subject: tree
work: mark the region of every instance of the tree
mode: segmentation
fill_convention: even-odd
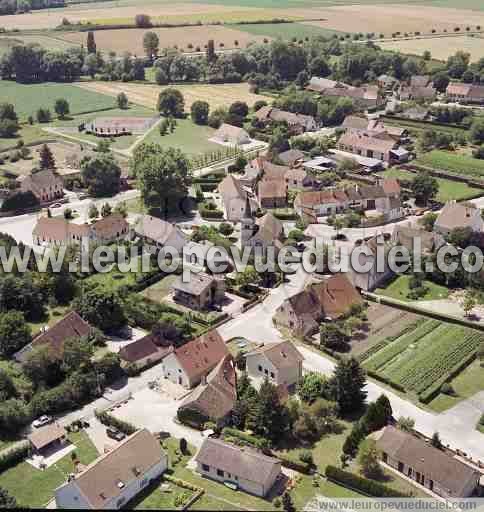
[[[39,108],[37,111],[36,116],[38,124],[39,123],[49,123],[51,120],[51,114],[49,109],[45,108]]]
[[[475,293],[471,290],[467,290],[465,294],[464,300],[462,306],[462,308],[466,317],[469,317],[476,304],[476,302]]]
[[[83,294],[74,301],[74,308],[86,321],[105,332],[115,331],[126,324],[126,319],[122,305],[117,295],[112,292],[107,292],[103,290],[97,290],[95,289]]]
[[[362,419],[363,424],[368,432],[373,432],[379,430],[385,426],[386,426],[391,417],[391,406],[386,395],[381,395],[378,400],[369,404],[365,414]]]
[[[347,348],[348,344],[349,338],[345,331],[336,323],[323,323],[320,327],[320,342],[321,346],[333,350],[339,351],[343,351]]]
[[[95,204],[93,203],[92,203],[89,208],[88,211],[88,215],[89,219],[96,219],[99,215],[99,211]]]
[[[282,504],[284,512],[296,512],[296,509],[294,505],[291,497],[289,493],[287,491],[283,493],[282,500]]]
[[[361,422],[356,422],[353,426],[352,430],[345,440],[342,449],[343,453],[352,458],[354,458],[357,454],[360,443],[364,439],[367,434],[367,432]]]
[[[117,102],[118,108],[123,109],[127,109],[129,101],[127,95],[123,92],[122,92],[117,95]]]
[[[74,216],[73,212],[71,208],[65,208],[63,215],[66,220],[69,220],[74,218]]]
[[[285,408],[280,402],[276,387],[266,378],[260,388],[254,410],[249,412],[249,417],[250,425],[256,434],[272,441],[280,439],[287,427],[287,420]]]
[[[0,508],[3,509],[13,509],[18,508],[18,505],[14,496],[11,496],[8,491],[0,487]]]
[[[221,107],[211,112],[208,119],[208,125],[213,128],[217,129],[224,123],[227,118],[228,114],[228,111],[223,107]]]
[[[222,222],[219,226],[219,231],[222,235],[226,236],[230,236],[233,233],[234,229],[232,225],[226,222]]]
[[[239,371],[245,372],[246,368],[246,362],[245,355],[243,351],[238,351],[234,359],[234,363],[236,367]]]
[[[65,340],[64,345],[61,369],[68,375],[78,370],[83,371],[90,369],[91,365],[91,358],[93,354],[93,349],[87,339],[72,337]]]
[[[34,384],[37,388],[49,385],[56,385],[61,378],[59,365],[53,359],[48,345],[42,345],[32,349],[26,356],[22,364],[22,369],[25,374]]]
[[[207,124],[208,120],[209,112],[209,106],[208,102],[198,100],[194,102],[191,107],[191,117],[192,121],[196,124],[203,125]]]
[[[6,371],[2,369],[0,372],[0,402],[11,398],[15,398],[17,395],[17,390],[13,381],[10,375]]]
[[[143,37],[143,47],[146,55],[149,59],[153,59],[157,56],[159,49],[159,38],[155,32],[146,32]]]
[[[14,137],[17,133],[20,127],[18,122],[18,118],[13,105],[8,103],[0,103],[0,137],[9,138]]]
[[[19,430],[24,427],[29,419],[29,415],[25,404],[22,400],[16,399],[10,399],[0,404],[0,431],[6,432],[14,434],[18,434]]]
[[[331,380],[331,385],[334,391],[335,398],[339,406],[342,413],[345,414],[359,410],[363,407],[367,394],[364,388],[366,385],[365,373],[356,359],[353,357],[349,358],[342,358],[337,364],[334,375]]]
[[[88,31],[86,45],[88,54],[96,54],[97,48],[95,41],[94,32],[92,31]]]
[[[191,180],[191,174],[188,159],[180,150],[172,148],[164,149],[157,145],[148,145],[142,144],[135,149],[133,157],[133,169],[137,178],[144,203],[149,209],[157,208],[163,212],[175,210],[179,210],[183,207],[182,201],[187,195]]]
[[[28,344],[31,340],[31,331],[29,326],[25,321],[23,312],[13,310],[0,314],[0,355],[3,357],[8,357]]]
[[[358,452],[358,462],[364,475],[369,478],[376,479],[381,477],[382,473],[382,469],[379,463],[380,454],[378,450],[374,439],[366,439],[360,444]]]
[[[104,217],[108,217],[112,212],[112,208],[110,204],[106,202],[106,203],[103,204],[101,211],[101,215],[104,219]]]
[[[61,98],[56,100],[55,104],[54,109],[56,113],[59,117],[59,119],[65,119],[66,115],[68,115],[70,111],[70,107],[68,102],[65,98]]]
[[[182,455],[185,455],[187,452],[188,444],[185,438],[180,438],[179,445],[180,451]]]
[[[302,401],[308,403],[312,403],[319,398],[328,396],[329,390],[328,381],[326,377],[315,372],[309,372],[304,374],[298,385],[298,394]]]
[[[210,39],[207,44],[206,53],[207,62],[210,63],[214,61],[217,57],[215,53],[214,39]]]
[[[184,99],[182,93],[177,89],[169,87],[165,89],[159,94],[158,103],[157,107],[161,114],[165,116],[171,116],[177,118],[183,117],[184,113]]]
[[[401,430],[407,432],[412,432],[414,428],[415,424],[415,420],[413,418],[409,417],[400,416],[397,421],[397,427]]]
[[[433,212],[429,212],[419,220],[419,223],[423,226],[426,231],[431,232],[433,231],[433,228],[436,221],[439,215]]]
[[[52,170],[56,168],[56,164],[54,156],[48,145],[44,144],[41,148],[39,152],[39,159],[40,157],[39,166],[39,170]]]
[[[135,17],[135,23],[136,27],[141,28],[147,28],[152,26],[151,19],[149,15],[143,14],[137,14]]]
[[[429,174],[425,172],[421,172],[413,180],[410,186],[411,190],[415,194],[416,200],[420,204],[427,204],[428,200],[436,196],[439,190],[439,184],[437,180]]]
[[[432,437],[431,440],[431,445],[436,448],[438,449],[442,449],[443,448],[443,444],[442,443],[438,432],[435,432]]]
[[[433,83],[434,87],[440,92],[443,93],[447,90],[446,89],[450,82],[450,78],[448,74],[444,71],[440,71],[433,76]]]
[[[484,143],[484,119],[476,118],[478,119],[475,119],[471,126],[470,131],[470,137],[472,141],[476,144],[480,144]]]
[[[241,101],[237,101],[233,103],[232,103],[229,108],[229,114],[235,116],[245,119],[249,113],[249,109],[246,103]]]
[[[114,213],[117,214],[118,214],[125,218],[128,216],[128,212],[127,205],[125,201],[123,201],[118,203],[117,203],[114,209]]]
[[[120,183],[121,171],[119,166],[112,155],[108,153],[102,153],[95,156],[90,156],[84,157],[81,161],[81,175],[84,183],[87,187],[90,195],[97,197],[111,196],[117,194],[120,189]]]

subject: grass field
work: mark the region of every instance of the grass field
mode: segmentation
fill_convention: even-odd
[[[68,84],[53,83],[31,84],[20,84],[15,82],[2,80],[0,83],[0,95],[1,101],[11,103],[14,105],[20,120],[25,120],[30,115],[34,116],[39,107],[50,108],[52,114],[54,114],[54,104],[57,99],[64,98],[69,102],[71,115],[86,112],[92,112],[106,108],[115,103],[111,97],[97,92],[84,89]]]
[[[441,125],[437,126],[433,125],[429,125],[428,123],[417,121],[399,119],[395,119],[390,116],[384,116],[383,119],[386,124],[393,126],[397,126],[409,129],[416,132],[424,130],[433,129],[436,131],[452,134],[452,135],[459,134],[466,134],[468,130],[464,128],[455,127],[451,126],[445,126]]]
[[[440,170],[444,170],[459,175],[480,177],[484,176],[484,160],[480,160],[469,156],[463,155],[441,150],[434,150],[418,157],[418,159],[414,163]]]
[[[0,37],[0,55],[6,52],[12,46],[20,44],[38,44],[49,50],[66,50],[69,48],[76,47],[79,45],[64,40],[57,37],[52,37],[47,35],[37,34],[20,34],[22,35],[10,36],[4,36]]]
[[[375,290],[375,293],[388,297],[404,301],[411,301],[413,300],[407,297],[410,291],[409,285],[411,277],[407,275],[402,275],[395,279],[385,288],[379,288]],[[448,297],[448,289],[444,287],[428,281],[424,281],[424,285],[428,290],[425,295],[418,300],[433,300],[444,299]]]
[[[55,489],[65,482],[68,474],[73,472],[74,469],[70,453],[56,463],[43,471],[35,468],[26,462],[23,462],[12,468],[0,474],[0,486],[5,489],[16,498],[20,507],[38,508],[43,508],[49,500],[53,497]],[[72,443],[76,444],[76,453],[78,458],[82,464],[86,465],[92,462],[99,455],[95,447],[87,435],[83,431],[76,433],[72,433],[68,436]]]
[[[164,299],[171,291],[171,287],[175,280],[177,279],[177,275],[168,275],[158,282],[152,285],[141,292],[141,295],[155,302],[162,303]]]
[[[237,28],[241,31],[247,32],[255,36],[265,36],[271,38],[281,38],[287,40],[291,40],[295,38],[299,40],[307,37],[309,38],[319,36],[330,37],[336,34],[340,35],[344,32],[328,29],[323,27],[300,23],[291,23],[289,24],[247,24],[237,25]]]
[[[484,53],[484,39],[478,37],[460,36],[458,37],[421,38],[417,39],[377,43],[380,47],[387,50],[398,51],[404,54],[422,55],[426,50],[430,51],[433,58],[441,60],[445,60],[456,52],[456,48],[470,54],[472,63],[480,59]]]
[[[185,111],[189,112],[191,104],[197,100],[208,101],[212,110],[219,107],[227,106],[236,101],[244,101],[251,107],[257,100],[263,100],[270,101],[271,99],[263,95],[250,93],[249,88],[247,83],[239,83],[237,84],[218,84],[214,85],[204,84],[176,85],[176,88],[182,92],[185,102]],[[157,85],[149,84],[105,82],[78,82],[75,84],[83,89],[115,97],[121,92],[125,92],[131,102],[135,104],[144,106],[151,109],[155,109],[160,91],[164,88]]]
[[[437,412],[442,412],[458,404],[461,400],[469,398],[479,392],[484,390],[484,368],[480,365],[480,361],[477,360],[472,363],[462,372],[455,378],[450,383],[456,394],[452,396],[441,393],[433,400],[429,404],[430,408]]]
[[[417,395],[424,392],[432,385],[447,375],[450,370],[463,361],[476,350],[483,339],[483,335],[478,331],[460,326],[448,324],[437,320],[422,319],[418,324],[395,339],[388,339],[380,345],[377,351],[373,346],[373,352],[364,362],[364,367],[380,375],[390,381],[402,387],[408,392]]]
[[[441,178],[435,178],[439,185],[439,191],[436,197],[437,201],[444,202],[451,200],[464,200],[472,198],[481,193],[484,195],[484,190],[472,187],[465,183]],[[416,175],[416,174],[396,168],[392,168],[378,174],[384,177],[391,178],[396,178],[402,180],[411,181]]]

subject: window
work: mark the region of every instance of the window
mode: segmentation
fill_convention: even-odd
[[[264,369],[264,372],[267,376],[268,374],[268,370],[266,369]]]
[[[258,371],[260,372],[264,371],[263,370],[261,365],[258,365]]]
[[[206,464],[202,464],[202,467],[203,471],[209,472],[210,470],[210,466]]]
[[[274,372],[270,372],[270,376],[273,380],[275,377],[275,376]]]
[[[217,469],[217,475],[221,477],[224,477],[224,472],[223,470]]]

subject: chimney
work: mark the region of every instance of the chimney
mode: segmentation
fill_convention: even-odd
[[[201,385],[206,385],[207,383],[207,381],[206,374],[203,374],[201,378]]]

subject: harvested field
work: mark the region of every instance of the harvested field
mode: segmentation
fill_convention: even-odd
[[[433,28],[439,32],[445,29],[451,33],[457,25],[463,29],[467,26],[474,27],[478,25],[484,26],[484,12],[446,8],[419,6],[418,9],[403,5],[351,5],[332,7],[325,9],[316,8],[312,9],[288,9],[286,12],[305,17],[322,18],[327,21],[304,22],[308,24],[346,32],[374,32],[378,34],[382,33],[388,36],[397,31],[404,33],[418,31],[429,34]]]
[[[259,24],[243,24],[237,25],[237,28],[242,31],[248,32],[254,36],[265,36],[271,38],[281,38],[285,40],[300,39],[315,37],[320,36],[327,37],[331,37],[335,34],[343,34],[334,30],[328,29],[318,26],[300,23],[270,24]]]
[[[227,48],[245,48],[249,42],[254,41],[262,42],[265,37],[255,35],[239,30],[222,26],[196,26],[191,27],[144,29],[128,29],[96,31],[95,37],[98,50],[112,50],[118,53],[129,52],[138,55],[143,55],[143,36],[148,31],[156,33],[160,40],[160,48],[177,45],[179,49],[190,51],[187,45],[192,44],[193,49],[199,45],[202,50],[209,39],[214,39],[216,48],[222,47]],[[71,32],[62,34],[63,40],[77,44],[86,44],[87,32]]]
[[[251,107],[257,100],[263,100],[270,101],[271,99],[263,95],[250,93],[247,83],[241,83],[239,84],[219,84],[215,85],[203,84],[177,85],[176,88],[181,91],[185,99],[185,110],[189,111],[191,105],[194,101],[201,100],[206,101],[210,104],[210,108],[213,109],[223,106],[228,106],[235,101],[244,101]],[[136,104],[145,106],[152,109],[156,108],[157,99],[160,92],[163,88],[157,85],[110,82],[78,82],[75,84],[84,89],[116,97],[121,92],[125,92],[131,102]]]
[[[430,51],[433,58],[441,60],[445,60],[450,56],[454,54],[457,48],[471,55],[471,63],[479,60],[484,54],[484,39],[478,36],[447,36],[445,37],[422,38],[407,40],[378,43],[381,48],[387,50],[399,51],[404,54],[422,55],[426,50]]]

